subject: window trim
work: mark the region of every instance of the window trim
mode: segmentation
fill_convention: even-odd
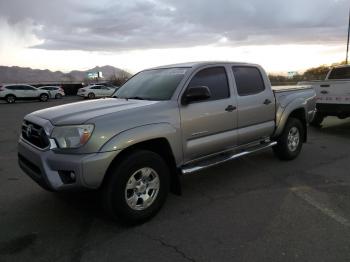
[[[180,101],[183,101],[185,95],[188,89],[193,78],[201,71],[216,68],[223,68],[225,72],[226,76],[227,85],[228,91],[228,96],[224,98],[217,99],[213,99],[194,101],[189,104],[193,104],[207,102],[213,102],[231,98],[231,90],[230,83],[229,74],[225,65],[212,65],[206,67],[200,68],[194,72],[193,73],[189,78],[187,82],[183,92],[182,92]]]
[[[262,74],[259,68],[255,66],[243,65],[242,66],[238,65],[234,65],[232,66],[231,67],[231,71],[233,75],[233,78],[237,93],[238,96],[243,97],[255,95],[259,94],[266,91],[266,87],[264,79]],[[261,80],[263,84],[264,89],[258,92],[242,94],[239,93],[239,89],[236,81],[236,77],[233,69],[235,68],[252,68],[257,70],[259,74]]]

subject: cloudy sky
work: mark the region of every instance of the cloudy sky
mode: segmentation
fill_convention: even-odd
[[[339,62],[345,58],[348,17],[350,4],[349,0],[296,0],[292,1],[268,0],[127,0],[0,0],[0,65],[17,66],[28,66],[34,68],[68,71],[75,69],[87,69],[97,65],[111,65],[129,70],[133,73],[148,67],[164,64],[201,60],[221,60],[240,61],[260,63],[270,72],[278,72],[300,70],[321,64]]]

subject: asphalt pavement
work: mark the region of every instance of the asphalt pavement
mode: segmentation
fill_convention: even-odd
[[[183,192],[182,196],[170,195],[166,204],[157,216],[145,224],[135,227],[124,227],[110,220],[103,212],[97,194],[93,192],[77,193],[53,193],[43,190],[20,170],[17,163],[17,141],[23,116],[33,111],[57,105],[77,101],[81,98],[67,98],[60,100],[51,100],[46,103],[30,102],[11,104],[0,104],[0,261],[168,261],[318,261],[350,262],[350,119],[342,120],[327,118],[322,128],[309,128],[309,141],[304,146],[300,157],[290,162],[279,161],[269,149],[196,174],[182,178]]]

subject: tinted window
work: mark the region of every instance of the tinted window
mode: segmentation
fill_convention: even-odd
[[[93,89],[97,90],[101,89],[101,86],[94,86],[90,88]]]
[[[19,90],[18,87],[19,86],[7,86],[6,89],[11,90]]]
[[[263,79],[260,72],[258,68],[252,67],[233,67],[232,69],[234,74],[238,95],[243,96],[257,94],[265,90],[265,87]]]
[[[228,81],[226,72],[224,67],[216,67],[214,68],[210,68],[204,69],[200,71],[194,76],[189,84],[190,87],[199,86],[207,86],[209,89],[211,93],[211,98],[208,100],[217,100],[227,98],[230,96]]]
[[[30,86],[22,86],[22,90],[34,90],[36,89]]]
[[[121,87],[114,93],[114,96],[125,98],[133,98],[153,100],[157,101],[162,100],[169,100],[172,96],[177,87],[183,78],[187,70],[186,68],[169,68],[165,69],[158,69],[142,71],[130,79]]]
[[[49,87],[45,87],[43,88],[40,89],[47,90],[53,90]]]
[[[350,67],[342,67],[340,68],[334,68],[331,72],[328,78],[329,79],[350,79]]]

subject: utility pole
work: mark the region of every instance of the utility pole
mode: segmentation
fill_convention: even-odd
[[[348,32],[347,45],[346,60],[346,64],[348,64],[348,60],[349,48],[350,31],[350,8],[349,11],[349,19]]]

